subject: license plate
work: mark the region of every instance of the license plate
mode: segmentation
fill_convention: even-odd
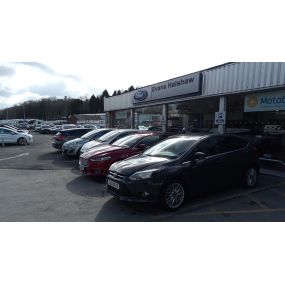
[[[108,182],[107,182],[109,186],[110,186],[118,190],[119,190],[120,186],[119,187],[119,183],[115,182],[115,181],[108,179]]]

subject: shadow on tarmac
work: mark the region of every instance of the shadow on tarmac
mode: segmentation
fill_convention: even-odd
[[[67,190],[74,194],[82,196],[93,197],[103,197],[105,194],[105,180],[100,180],[96,179],[95,181],[98,183],[94,183],[94,181],[95,180],[88,177],[82,175],[69,182],[66,186]]]
[[[50,161],[54,166],[68,168],[72,170],[78,169],[78,159],[76,159],[72,157],[63,156],[59,151],[54,151],[56,152],[51,152],[43,154],[39,156],[38,155],[38,160],[41,161]]]
[[[124,202],[112,197],[104,204],[100,211],[95,218],[95,221],[100,222],[148,222],[153,220],[153,217],[163,214],[168,214],[159,208],[158,204],[144,204],[136,203]]]

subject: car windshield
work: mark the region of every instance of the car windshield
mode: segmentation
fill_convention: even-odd
[[[112,131],[100,137],[99,140],[101,142],[106,142],[111,140],[116,137],[119,133],[118,130],[113,130],[115,131]]]
[[[113,143],[112,145],[123,147],[130,148],[134,145],[141,139],[143,138],[139,135],[129,135],[131,136],[127,136],[120,139]]]
[[[91,131],[87,133],[82,136],[81,137],[81,138],[86,139],[91,139],[94,135],[95,134],[101,131],[99,130],[93,130],[95,131]]]
[[[181,156],[185,153],[195,144],[200,140],[200,137],[196,137],[192,136],[194,137],[182,137],[170,138],[152,147],[146,151],[145,150],[144,155],[160,157],[164,157],[168,158],[173,159],[177,158]]]

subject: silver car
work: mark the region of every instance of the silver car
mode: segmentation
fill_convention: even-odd
[[[90,141],[90,142],[85,143],[83,147],[81,149],[80,154],[89,151],[94,148],[96,147],[100,147],[103,145],[111,144],[113,143],[121,138],[125,137],[132,134],[139,133],[140,131],[136,129],[116,129],[109,133],[108,133],[100,138],[100,139]]]
[[[82,146],[86,143],[90,141],[95,140],[99,138],[105,134],[111,131],[112,131],[112,129],[106,128],[102,129],[97,129],[89,132],[83,135],[82,137],[74,139],[64,143],[62,147],[62,154],[70,156],[75,156],[79,157]]]

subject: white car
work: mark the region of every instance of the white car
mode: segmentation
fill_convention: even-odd
[[[1,145],[6,144],[13,144],[18,143],[16,144],[22,145],[31,144],[33,141],[33,136],[29,134],[25,133],[21,133],[7,128],[1,127],[0,130],[0,143]]]

